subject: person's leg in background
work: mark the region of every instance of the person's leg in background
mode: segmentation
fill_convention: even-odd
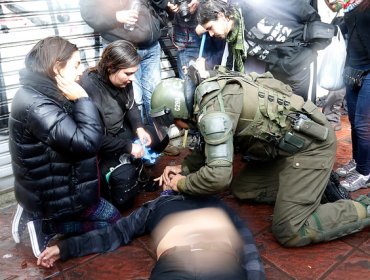
[[[161,80],[161,62],[160,64],[161,48],[158,42],[153,45],[145,49],[138,49],[138,53],[141,58],[141,62],[138,70],[135,74],[135,80],[133,84],[135,100],[141,110],[144,123],[152,124],[150,116],[150,103],[152,94],[155,88]]]
[[[206,69],[211,70],[216,65],[221,65],[223,55],[225,47],[225,40],[209,36],[209,33],[205,33],[206,35],[206,39],[204,49],[203,56],[206,60]]]
[[[184,75],[183,68],[189,66],[189,62],[192,60],[194,61],[198,58],[201,39],[195,32],[195,28],[191,28],[181,27],[175,24],[174,29],[174,44],[177,49],[177,65],[179,76],[179,78],[184,79]]]
[[[351,126],[352,150],[353,159],[356,163],[356,167],[345,180],[341,182],[341,185],[350,191],[354,191],[360,188],[370,186],[370,118],[370,72],[364,78],[361,88],[354,88],[351,86],[347,86],[347,95],[348,115]]]
[[[333,91],[329,91],[323,107],[323,112],[327,119],[330,123],[335,131],[337,131],[341,129],[341,109],[345,95],[346,90],[347,89],[343,88],[338,90]]]

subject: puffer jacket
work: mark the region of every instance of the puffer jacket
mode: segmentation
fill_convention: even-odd
[[[59,91],[54,82],[41,75],[22,70],[20,74],[21,87],[13,99],[11,112],[9,120],[9,144],[15,181],[14,183],[16,200],[28,211],[40,218],[55,218],[77,213],[87,207],[97,203],[99,196],[98,174],[96,155],[101,145],[103,133],[98,111],[93,102],[87,97],[81,98],[73,102],[68,101]]]

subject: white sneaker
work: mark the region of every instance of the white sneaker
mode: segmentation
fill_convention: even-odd
[[[341,177],[345,177],[349,175],[351,172],[355,171],[356,167],[356,163],[354,159],[351,159],[348,163],[337,169],[335,172],[336,173]]]
[[[355,170],[344,180],[340,182],[340,185],[349,191],[355,191],[361,188],[366,188],[370,186],[370,174],[366,176],[362,175]]]
[[[16,211],[13,218],[12,225],[12,236],[15,243],[20,243],[20,239],[22,234],[25,230],[27,226],[28,218],[28,216],[21,206],[18,203]]]
[[[42,232],[42,225],[43,221],[41,219],[39,220],[28,221],[27,225],[31,243],[31,246],[35,257],[38,258],[41,253],[45,250],[47,246],[49,241],[56,235],[54,234],[48,235]]]

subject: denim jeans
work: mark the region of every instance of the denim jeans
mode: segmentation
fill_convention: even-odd
[[[361,88],[354,88],[351,86],[347,86],[346,90],[347,90],[346,94],[349,120],[351,125],[352,147],[352,153],[357,165],[356,169],[360,174],[367,175],[370,173],[370,72],[364,78]]]
[[[152,124],[152,121],[150,117],[150,107],[151,97],[154,90],[161,80],[161,66],[160,62],[161,50],[159,43],[158,42],[152,46],[145,49],[138,49],[138,53],[141,58],[141,62],[139,66],[138,70],[135,74],[135,79],[133,83],[134,95],[135,100],[139,107],[141,111],[143,121],[146,123]]]
[[[199,53],[201,42],[201,38],[196,33],[194,28],[187,28],[175,26],[174,31],[174,42],[177,49],[177,65],[179,76],[182,80],[184,78],[184,74],[182,68],[184,66],[189,66],[189,62],[192,60],[195,61],[199,57]],[[206,58],[206,69],[212,69],[213,66],[221,64],[222,57],[225,41],[217,39],[211,37],[207,34],[205,45],[202,57]]]

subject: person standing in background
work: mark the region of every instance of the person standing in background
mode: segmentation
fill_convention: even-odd
[[[112,0],[108,1],[102,0],[80,0],[80,9],[81,15],[88,25],[101,34],[104,44],[106,45],[117,40],[126,40],[134,44],[138,49],[138,53],[141,58],[141,62],[135,74],[134,89],[135,101],[139,105],[144,123],[151,123],[149,111],[150,111],[150,102],[152,93],[157,84],[161,81],[161,66],[160,62],[161,50],[158,40],[161,36],[159,12],[167,8],[168,0],[152,0],[148,1],[140,0],[126,0],[128,1]]]
[[[193,0],[189,3],[186,1],[170,1],[168,5],[170,10],[175,13],[173,21],[173,43],[177,50],[177,66],[179,74],[179,78],[184,79],[185,77],[183,68],[189,66],[189,62],[198,60],[202,38],[197,34],[196,29],[197,25],[196,12],[199,4],[199,0]],[[221,39],[210,37],[207,33],[204,49],[202,55],[206,60],[207,69],[211,69],[216,65],[221,64],[222,57],[225,41]]]
[[[316,10],[306,1],[285,1],[281,2],[269,0],[265,1],[233,1],[226,3],[222,0],[207,0],[199,4],[198,11],[198,24],[211,36],[226,39],[229,50],[229,56],[226,66],[230,69],[244,73],[248,55],[254,57],[261,63],[266,65],[265,71],[270,71],[274,77],[291,86],[293,92],[307,100],[310,82],[310,65],[317,56],[317,50],[323,48],[330,43],[328,39],[334,34],[334,26],[331,30],[329,25],[324,25],[323,29],[330,31],[327,38],[320,38],[310,37],[306,30],[310,30],[320,22],[320,17]]]
[[[349,191],[354,191],[361,188],[370,186],[370,36],[368,30],[370,23],[370,0],[351,0],[349,1],[336,1],[330,4],[337,10],[343,9],[344,13],[344,21],[348,31],[347,57],[347,61],[344,73],[344,81],[346,85],[346,95],[349,119],[351,126],[352,152],[352,158],[348,163],[336,170],[339,175],[346,178],[340,184]]]

